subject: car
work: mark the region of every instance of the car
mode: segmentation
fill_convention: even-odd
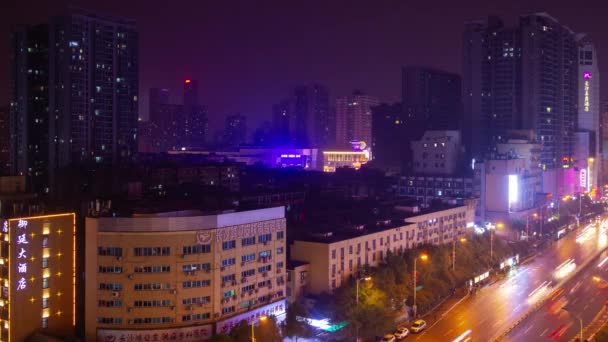
[[[381,342],[395,342],[396,340],[395,336],[391,334],[386,334],[381,340]]]
[[[412,325],[410,329],[409,330],[413,333],[418,333],[425,329],[427,325],[427,323],[423,320],[416,320]]]
[[[408,336],[409,334],[409,330],[405,327],[399,327],[401,328],[397,328],[395,332],[392,334],[394,335],[396,339],[400,340]]]

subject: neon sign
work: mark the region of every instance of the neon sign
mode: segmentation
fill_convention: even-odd
[[[591,73],[589,72],[584,72],[583,76],[584,80],[584,110],[585,112],[589,112],[590,106],[590,99],[589,101],[590,93],[590,86],[589,81],[591,78]]]
[[[3,225],[2,232],[4,233],[8,233],[8,222],[6,219],[3,223]]]
[[[17,272],[19,275],[16,288],[17,291],[23,290],[27,288],[27,282],[25,277],[27,274],[28,265],[27,264],[27,250],[23,247],[26,247],[29,243],[27,236],[27,232],[28,220],[19,219],[17,226],[18,231],[17,235],[16,245],[21,245],[18,248],[19,251],[17,255],[17,259],[25,259],[23,260],[18,260],[17,268]]]
[[[587,170],[588,169],[584,168],[580,170],[580,186],[584,188],[588,187],[587,186]]]

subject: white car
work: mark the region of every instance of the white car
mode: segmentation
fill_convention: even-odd
[[[411,327],[410,330],[413,333],[418,333],[425,329],[427,325],[425,321],[423,320],[416,320]]]
[[[392,334],[394,335],[396,339],[400,340],[403,339],[409,335],[409,330],[405,327],[399,327],[401,328],[397,328],[395,332]]]
[[[391,334],[386,334],[382,339],[381,341],[384,342],[395,342],[396,340],[395,336]]]

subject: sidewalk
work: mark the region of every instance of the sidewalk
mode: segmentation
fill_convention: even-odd
[[[608,321],[608,312],[606,304],[602,309],[588,325],[584,327],[583,331],[583,335],[584,341],[592,341],[595,334],[597,334]],[[577,341],[578,336],[571,340],[572,342]]]

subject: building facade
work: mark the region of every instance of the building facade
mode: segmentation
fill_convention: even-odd
[[[473,176],[435,176],[413,175],[401,176],[398,181],[398,196],[414,198],[421,203],[430,203],[434,200],[459,199],[476,198],[480,198],[480,192],[478,188],[474,186]]]
[[[1,234],[3,238],[0,244],[0,252],[4,261],[0,267],[3,279],[0,316],[2,321],[0,328],[0,340],[5,341],[24,341],[36,333],[73,338],[76,321],[76,268],[75,213],[13,218],[4,220]]]
[[[461,100],[461,78],[459,75],[426,67],[409,66],[402,68],[402,101],[404,113],[419,122],[424,123],[423,129],[430,130],[455,130],[460,128],[461,122],[462,107]]]
[[[483,20],[466,23],[464,37],[464,98],[466,118],[463,135],[468,138],[466,144],[473,158],[482,158],[486,147],[499,140],[507,129],[533,129],[543,147],[540,159],[544,169],[562,169],[562,158],[572,159],[574,134],[576,127],[578,88],[578,46],[573,32],[546,13],[536,13],[520,17],[519,24],[516,28],[505,27],[500,19],[493,17]],[[560,177],[559,172],[555,172],[555,177]],[[553,75],[566,75],[557,78]]]
[[[87,300],[85,307],[86,341],[113,336],[118,340],[131,334],[139,334],[144,338],[167,333],[185,336],[183,341],[199,341],[217,333],[226,333],[241,320],[256,322],[260,315],[280,315],[285,312],[286,246],[284,207],[271,208],[206,216],[200,216],[194,213],[169,213],[117,218],[87,218],[86,260],[87,282],[85,291]]]
[[[420,140],[411,142],[411,147],[413,155],[413,172],[417,174],[434,175],[451,175],[456,174],[459,169],[462,158],[462,149],[460,131],[426,131]]]
[[[349,147],[351,141],[363,141],[371,145],[372,139],[372,108],[379,105],[378,99],[374,97],[366,95],[356,90],[351,96],[340,97],[336,99],[336,146],[343,147]]]
[[[6,175],[10,174],[11,167],[10,152],[11,141],[10,136],[10,106],[0,106],[0,175]]]
[[[71,9],[65,14],[52,18],[48,24],[22,28],[13,33],[11,63],[11,155],[13,172],[26,175],[35,190],[48,193],[56,169],[75,163],[93,162],[110,164],[132,160],[137,148],[138,92],[138,33],[132,20],[95,14],[78,9]]]
[[[224,142],[227,147],[238,147],[242,144],[247,143],[247,117],[241,114],[229,115],[231,116],[226,117],[225,126],[225,131]]]
[[[312,147],[317,148],[330,146],[334,143],[336,134],[335,132],[336,128],[335,115],[330,105],[329,98],[329,91],[324,85],[314,84],[310,86],[301,86],[295,87],[293,94],[293,120],[293,124],[290,128],[291,139],[293,147]]]
[[[348,234],[328,232],[311,236],[307,239],[295,240],[290,248],[291,260],[309,263],[309,271],[307,277],[306,293],[317,294],[325,292],[331,292],[346,282],[352,277],[356,277],[366,266],[374,267],[379,265],[389,252],[400,253],[407,249],[426,244],[433,244],[438,245],[452,242],[459,236],[466,234],[466,229],[473,226],[475,206],[474,201],[462,206],[456,206],[451,208],[416,214],[399,221],[386,220],[386,224],[374,231],[356,230]]]
[[[372,141],[371,148],[373,152],[373,162],[375,166],[384,170],[390,174],[399,174],[405,169],[407,164],[411,162],[411,156],[410,141],[421,136],[421,132],[415,132],[412,118],[406,116],[403,112],[403,107],[401,103],[396,103],[392,104],[382,104],[372,109]]]

